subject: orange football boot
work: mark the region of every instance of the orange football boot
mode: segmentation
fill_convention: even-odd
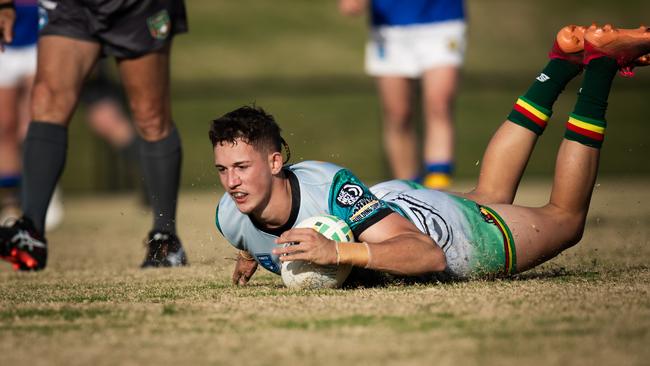
[[[650,30],[645,25],[635,29],[620,29],[608,24],[602,27],[589,28],[584,35],[584,58],[583,63],[587,64],[590,60],[601,57],[609,57],[616,60],[622,75],[628,77],[633,75],[632,69],[636,66],[644,66],[650,64]]]
[[[554,59],[563,59],[578,65],[583,65],[584,47],[584,35],[587,29],[587,27],[575,25],[568,25],[564,27],[557,33],[555,41],[549,54],[549,58]]]

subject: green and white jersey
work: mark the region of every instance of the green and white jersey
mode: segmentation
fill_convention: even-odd
[[[245,250],[255,257],[258,263],[271,272],[280,274],[281,265],[278,257],[271,253],[276,246],[274,240],[284,232],[303,220],[316,215],[328,214],[336,216],[346,221],[356,238],[366,229],[393,212],[387,204],[377,199],[363,183],[348,170],[331,163],[312,161],[306,161],[285,167],[285,173],[291,185],[292,202],[289,220],[280,228],[268,229],[249,216],[241,213],[237,208],[230,195],[224,194],[216,208],[216,226],[226,239],[237,249]]]
[[[473,201],[443,192],[429,189],[408,181],[394,180],[378,184],[370,188],[375,195],[413,223],[422,232],[430,236],[445,254],[447,265],[445,272],[455,278],[468,278],[515,273],[515,257],[514,244],[510,230],[498,214],[488,207],[479,205]]]

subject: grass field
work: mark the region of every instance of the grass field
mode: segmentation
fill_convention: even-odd
[[[539,268],[507,280],[422,284],[305,292],[283,289],[279,277],[260,271],[249,286],[237,289],[229,284],[234,252],[213,228],[213,208],[221,192],[196,191],[184,193],[180,205],[180,228],[192,265],[182,269],[136,270],[145,250],[140,242],[150,218],[131,196],[75,197],[66,201],[66,219],[62,227],[49,236],[51,251],[49,268],[41,273],[13,273],[5,263],[0,268],[0,349],[2,364],[61,365],[167,365],[190,364],[305,365],[355,364],[374,365],[552,365],[646,365],[650,352],[647,346],[650,341],[650,189],[644,180],[606,180],[600,181],[595,192],[586,234],[581,244]],[[550,186],[546,182],[526,181],[517,202],[534,205],[542,204]]]

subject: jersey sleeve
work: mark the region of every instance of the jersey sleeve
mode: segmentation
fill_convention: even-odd
[[[341,169],[335,175],[333,179],[329,194],[328,204],[330,213],[346,221],[356,238],[365,230],[393,212],[391,208],[387,204],[376,197],[365,184],[360,181],[353,173],[346,169]]]

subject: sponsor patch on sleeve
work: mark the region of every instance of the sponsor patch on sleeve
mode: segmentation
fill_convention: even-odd
[[[342,169],[334,176],[330,192],[329,207],[330,213],[346,221],[356,237],[366,229],[393,211],[385,202],[378,199],[359,179],[346,169]]]
[[[344,207],[349,207],[355,205],[364,194],[364,190],[362,186],[352,183],[346,183],[341,186],[336,197],[336,200],[338,204]]]

